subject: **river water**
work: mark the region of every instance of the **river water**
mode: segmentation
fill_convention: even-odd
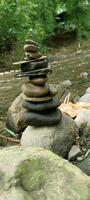
[[[66,91],[72,93],[70,94],[75,96],[74,97],[80,96],[85,93],[84,92],[90,85],[90,42],[86,42],[85,45],[81,45],[81,47],[70,45],[69,47],[63,47],[59,49],[55,49],[55,51],[51,53],[48,57],[49,57],[50,64],[52,68],[53,72],[49,77],[49,83],[53,83],[54,85],[58,85],[60,89],[59,88],[60,96],[63,90],[62,83],[62,82],[66,80],[70,80],[72,84],[73,85],[67,88],[66,86]],[[0,72],[0,132],[3,129],[5,121],[6,121],[7,111],[13,100],[14,100],[16,96],[20,94],[21,90],[21,85],[25,80],[24,78],[20,79],[22,78],[16,79],[15,75],[16,73],[12,66],[12,68],[10,71]]]

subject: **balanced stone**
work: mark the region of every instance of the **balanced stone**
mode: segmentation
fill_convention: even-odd
[[[35,59],[35,61],[33,60],[26,60],[15,62],[14,61],[13,65],[18,65],[30,63],[32,61],[32,62],[41,61],[45,59],[48,59],[46,58],[48,57],[44,56],[39,57],[41,58]]]
[[[62,114],[60,110],[58,109],[53,110],[55,111],[50,111],[43,114],[43,113],[28,112],[24,112],[21,118],[22,118],[22,121],[26,124],[32,126],[46,126],[53,125],[59,123],[59,122],[61,119]]]
[[[52,73],[52,70],[48,67],[46,68],[35,70],[24,72],[20,72],[16,74],[16,77],[28,77],[29,75],[30,79],[32,77],[36,77],[40,76],[38,77],[43,76],[47,76],[48,73]]]
[[[42,87],[43,86],[38,86],[33,84],[29,82],[25,82],[27,83],[23,84],[21,88],[22,88],[22,90],[23,94],[24,94],[28,97],[42,97],[47,95],[49,91],[49,86],[50,85],[46,84]]]
[[[25,60],[29,60],[28,59],[32,60],[33,59],[37,59],[41,57],[41,54],[37,52],[27,52],[25,55],[27,56],[23,59]]]
[[[37,85],[41,86],[45,84],[47,82],[48,78],[40,77],[38,78],[29,79],[31,80],[29,81],[35,85]]]
[[[32,40],[28,40],[28,38],[25,42],[25,44],[32,44],[39,47],[39,44]]]
[[[38,50],[38,46],[31,44],[26,44],[28,45],[24,45],[24,50],[27,52],[36,52]]]
[[[40,103],[33,103],[25,100],[25,102],[24,100],[22,106],[29,111],[36,112],[41,112],[46,111],[53,110],[60,106],[60,102],[57,98],[53,98],[53,99],[46,102]]]
[[[43,68],[46,68],[48,64],[48,60],[47,59],[43,59],[43,60],[36,62],[38,61],[30,62],[22,63],[21,66],[21,71],[23,72],[35,70]]]
[[[23,99],[31,102],[36,102],[34,103],[39,102],[44,102],[52,99],[54,97],[49,96],[41,97],[27,97],[27,96],[23,94]]]

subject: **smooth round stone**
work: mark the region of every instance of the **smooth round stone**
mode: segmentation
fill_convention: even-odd
[[[33,44],[26,44],[28,45],[24,45],[24,51],[29,52],[36,52],[38,50],[38,46],[37,46]]]
[[[41,69],[42,68],[46,68],[48,65],[48,61],[49,60],[45,59],[40,61],[29,62],[24,64],[25,63],[21,64],[21,71],[24,72],[35,70]]]
[[[60,110],[59,109],[55,109],[55,110],[50,112],[50,111],[43,114],[44,113],[40,114],[42,113],[27,112],[24,112],[23,116],[22,114],[22,119],[25,124],[32,126],[46,126],[53,125],[59,123],[59,122],[61,119],[62,114]]]
[[[23,107],[29,111],[36,112],[40,112],[47,111],[55,109],[60,106],[60,102],[57,98],[53,98],[52,100],[46,102],[40,103],[32,103],[28,101],[24,101],[22,105]]]
[[[30,81],[32,84],[41,86],[45,84],[47,82],[48,78],[45,78],[42,77],[38,78],[30,79]]]
[[[41,57],[42,56],[41,53],[35,52],[28,52],[27,51],[26,56],[24,59],[26,60],[31,59],[29,60],[36,59],[37,59]]]
[[[39,102],[43,102],[51,100],[53,97],[49,96],[41,97],[34,98],[36,97],[27,97],[27,96],[23,94],[23,99],[31,102],[36,102],[34,103]]]
[[[49,86],[50,85],[46,84],[42,87],[43,86],[38,86],[33,84],[29,82],[28,82],[24,84],[23,84],[21,88],[23,93],[25,94],[23,95],[26,95],[28,97],[42,97],[47,95],[49,90]]]

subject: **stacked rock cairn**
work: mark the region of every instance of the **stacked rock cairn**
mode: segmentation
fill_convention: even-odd
[[[23,114],[22,119],[27,126],[51,126],[60,122],[62,114],[59,108],[60,102],[56,96],[55,98],[55,96],[57,92],[55,88],[47,83],[48,79],[48,74],[52,72],[51,68],[48,64],[48,60],[46,56],[42,56],[38,51],[40,47],[39,46],[37,43],[31,40],[29,42],[27,39],[24,46],[25,56],[23,60],[24,61],[17,62],[13,64],[16,65],[20,65],[21,69],[21,70],[17,75],[16,73],[16,77],[28,77],[27,81],[23,84],[21,88],[23,95],[23,102],[22,106],[25,108],[25,112]]]

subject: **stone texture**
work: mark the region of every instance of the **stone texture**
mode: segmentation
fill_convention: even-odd
[[[41,112],[45,111],[52,110],[60,106],[60,102],[57,98],[53,98],[52,100],[46,102],[40,103],[35,103],[27,101],[24,101],[22,105],[23,105],[24,108],[30,111],[35,112]]]
[[[89,155],[81,162],[80,163],[79,165],[78,163],[78,167],[85,173],[89,176],[90,176],[90,152]]]
[[[21,145],[30,147],[29,146],[33,147],[37,146],[38,147],[42,147],[48,149],[61,156],[65,158],[67,158],[67,156],[75,140],[76,136],[78,130],[75,122],[68,116],[64,114],[63,113],[61,120],[57,125],[48,127],[47,126],[45,127],[30,127],[32,126],[27,127],[23,133],[21,140]]]
[[[13,148],[4,148],[6,149],[0,151],[0,200],[55,200],[89,200],[90,198],[90,178],[79,169],[65,160],[49,151],[43,149],[33,148],[27,148],[15,147]]]
[[[35,97],[28,97],[25,95],[23,95],[23,99],[31,102],[36,102],[34,103],[39,102],[44,102],[48,101],[52,99],[52,97],[48,95],[49,96],[41,97],[36,98],[38,97],[34,98]]]
[[[26,39],[25,42],[25,44],[30,44],[31,46],[31,44],[39,47],[39,44],[32,40],[30,40]]]
[[[41,57],[41,53],[35,52],[28,52],[27,54],[26,52],[26,57],[23,59],[28,60],[31,59],[29,60],[37,59]]]
[[[28,97],[43,97],[47,95],[49,91],[49,86],[50,85],[46,84],[43,86],[38,86],[33,84],[29,82],[27,82],[23,84],[21,88],[23,93],[24,94]]]
[[[38,46],[37,46],[33,44],[28,44],[24,45],[24,51],[28,52],[29,51],[36,52],[38,50]]]
[[[16,77],[27,77],[34,78],[43,76],[46,77],[48,73],[52,73],[52,70],[49,68],[44,68],[40,69],[31,71],[24,72],[20,72],[16,74]]]
[[[82,96],[79,100],[79,102],[83,102],[90,103],[90,93],[86,93],[86,94]]]
[[[55,110],[47,112],[41,113],[43,112],[39,113],[33,112],[29,112],[27,111],[22,114],[21,119],[25,125],[26,123],[27,127],[28,125],[37,127],[38,126],[48,126],[56,124],[61,120],[61,115],[62,117],[61,111],[59,109],[55,109]]]
[[[7,116],[7,120],[6,124],[9,129],[16,133],[18,133],[25,129],[26,128],[26,124],[24,124],[21,118],[21,117],[26,110],[22,107],[23,98],[22,96],[24,95],[20,94],[12,103],[8,110]]]
[[[42,86],[47,82],[48,78],[38,77],[40,78],[30,79],[30,81],[31,83],[37,85]]]
[[[37,61],[32,61],[28,63],[22,63],[21,66],[21,71],[24,72],[28,71],[35,70],[43,68],[46,68],[48,65],[48,61],[46,58],[45,60]]]
[[[80,128],[83,123],[87,123],[87,126],[90,127],[90,110],[85,109],[80,111],[75,119],[75,121],[78,127]]]
[[[73,145],[68,155],[68,159],[69,161],[73,161],[77,159],[76,158],[82,154],[82,151],[81,151],[79,146],[77,145]]]

